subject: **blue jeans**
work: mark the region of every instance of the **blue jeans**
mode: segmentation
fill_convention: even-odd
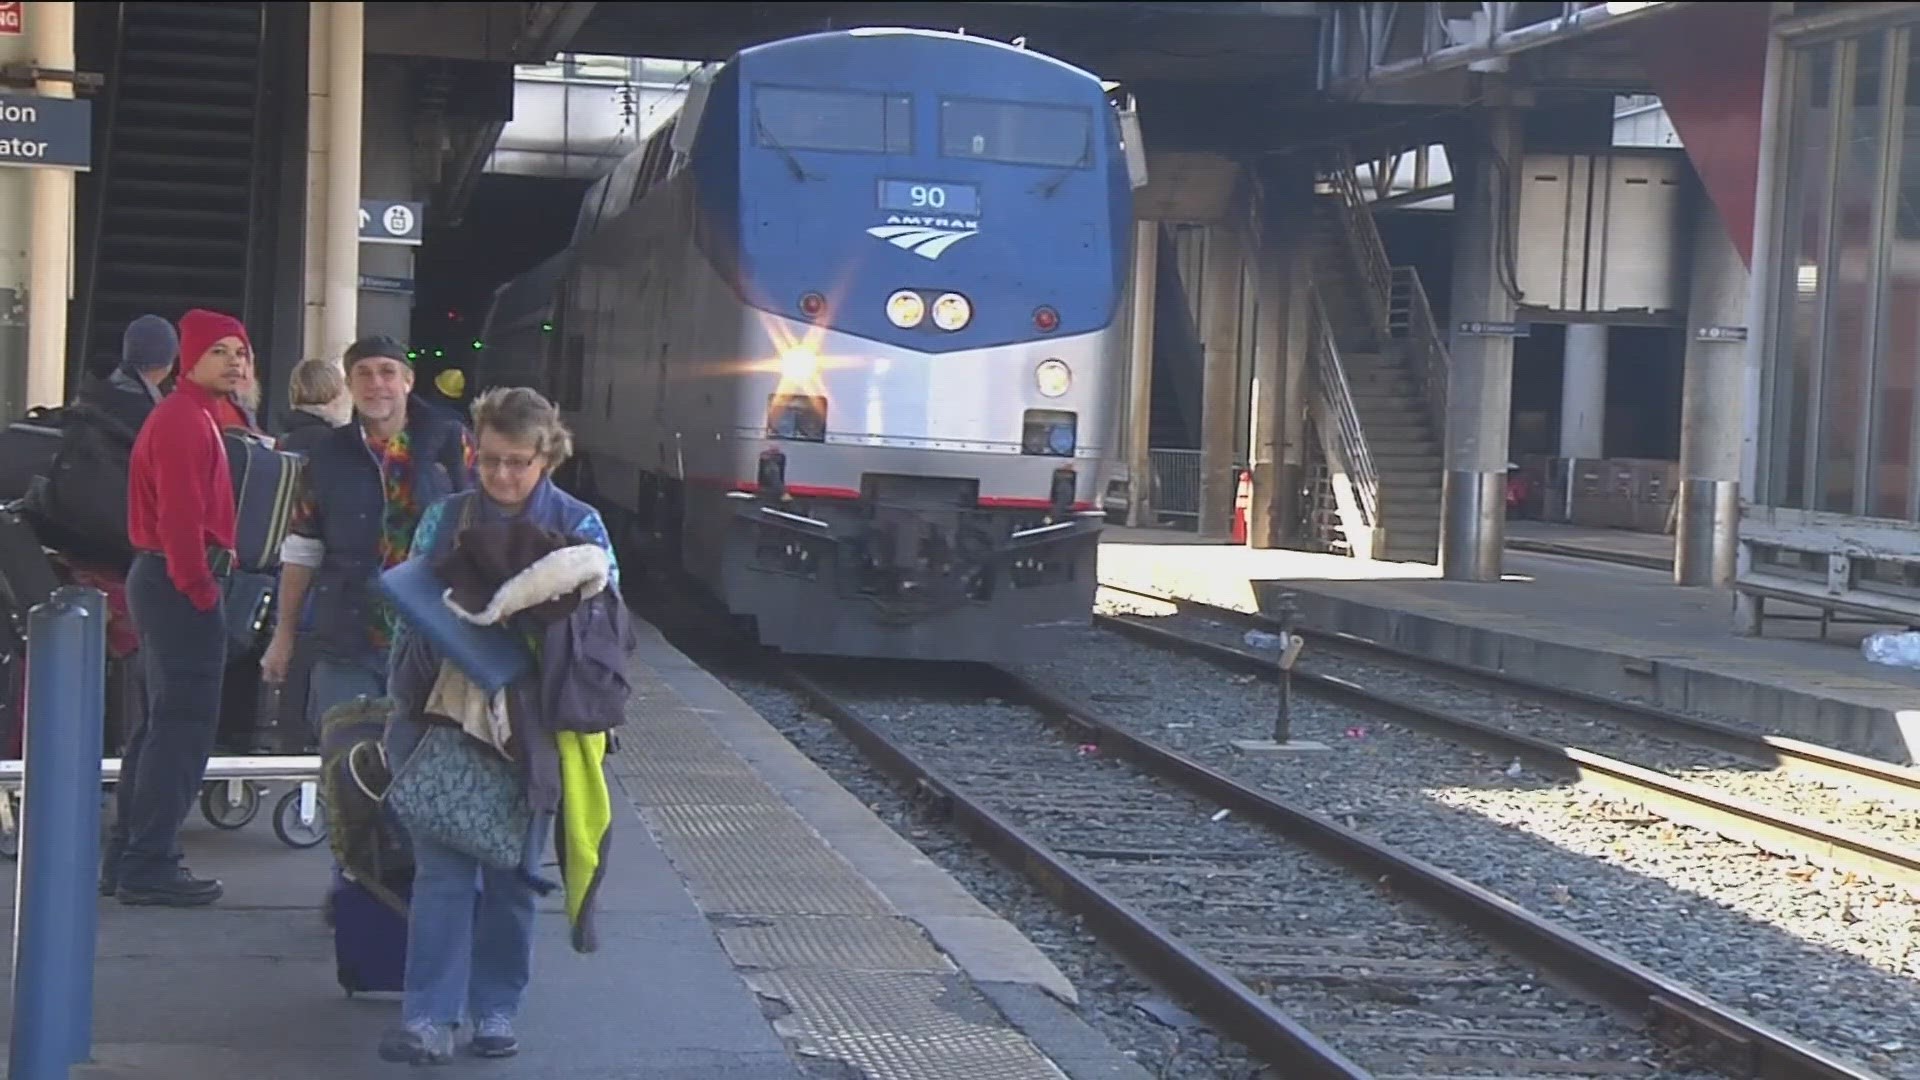
[[[402,1009],[402,1022],[429,1021],[445,1025],[490,1017],[515,1018],[530,978],[535,896],[516,869],[498,870],[436,842],[416,835],[410,837],[415,859]],[[397,772],[425,734],[425,725],[412,717],[395,716],[390,723],[386,739],[389,758]]]
[[[322,655],[315,658],[308,679],[306,714],[309,725],[316,738],[321,734],[321,725],[326,712],[336,706],[362,696],[377,698],[385,694],[387,669],[385,658],[353,659]]]
[[[202,613],[171,583],[163,557],[142,553],[134,559],[126,583],[128,604],[139,638],[148,698],[147,714],[126,740],[116,792],[116,815],[108,840],[108,860],[118,856],[118,881],[137,887],[171,880],[181,859],[178,833],[199,792],[217,732],[227,654],[227,630],[221,608]]]

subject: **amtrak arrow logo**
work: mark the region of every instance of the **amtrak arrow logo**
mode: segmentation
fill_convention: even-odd
[[[956,230],[909,224],[889,224],[867,228],[867,234],[930,260],[936,260],[947,250],[959,241],[976,234],[976,230]]]

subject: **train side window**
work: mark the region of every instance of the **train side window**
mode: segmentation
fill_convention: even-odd
[[[1094,161],[1093,146],[1094,116],[1087,107],[944,97],[941,102],[941,154],[946,157],[1061,168],[1090,168]]]
[[[758,86],[753,95],[752,133],[755,145],[774,149],[883,154],[908,154],[913,152],[911,102],[910,95],[768,86]]]

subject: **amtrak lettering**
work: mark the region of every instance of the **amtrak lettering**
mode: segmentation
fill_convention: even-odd
[[[887,224],[866,229],[868,234],[930,260],[938,259],[945,251],[959,241],[977,233],[980,222],[953,218],[890,214]]]

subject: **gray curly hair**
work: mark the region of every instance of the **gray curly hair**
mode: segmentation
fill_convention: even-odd
[[[573,450],[572,434],[562,420],[558,408],[536,391],[526,387],[495,387],[484,392],[472,403],[471,412],[476,433],[486,428],[516,442],[532,443],[537,453],[545,457],[548,471],[559,468],[571,455]]]

